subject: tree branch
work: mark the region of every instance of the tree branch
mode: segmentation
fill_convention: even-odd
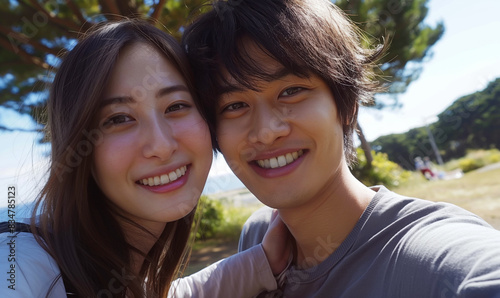
[[[114,1],[116,0],[100,0],[101,5],[105,5],[109,13],[117,15],[123,15],[118,7],[116,2]]]
[[[83,16],[80,9],[73,1],[74,0],[66,0],[66,2],[68,6],[80,22],[81,25],[85,25],[87,22],[87,21]]]
[[[15,128],[11,128],[1,125],[0,126],[0,131],[11,131],[28,132],[39,132],[37,133],[43,132],[43,129],[31,129]]]
[[[373,157],[371,153],[371,147],[369,143],[366,139],[362,130],[359,124],[359,122],[356,122],[356,132],[361,142],[361,146],[364,152],[366,160],[366,167],[368,168],[372,167]]]
[[[48,47],[37,41],[32,38],[29,38],[24,34],[17,32],[13,31],[11,28],[0,25],[0,32],[5,34],[5,36],[10,37],[11,37],[17,40],[21,43],[28,44],[41,51],[44,52],[51,54],[57,57],[62,49],[63,48],[52,48]],[[16,45],[11,44],[12,48]]]
[[[151,16],[151,17],[153,20],[154,21],[158,20],[159,17],[161,13],[164,6],[165,6],[166,0],[159,0],[159,2],[155,5],[154,10]]]
[[[21,57],[24,61],[42,68],[46,70],[51,69],[52,66],[47,63],[41,59],[37,57],[35,57],[27,53],[22,49],[20,47],[17,52],[13,50],[11,45],[7,40],[0,38],[0,46],[1,46],[7,50]]]
[[[52,22],[62,26],[66,28],[67,31],[69,29],[78,32],[80,31],[80,26],[79,26],[75,23],[67,19],[64,19],[60,18],[55,14],[48,12],[44,7],[39,4],[37,0],[30,0],[30,2],[35,8],[43,13],[48,16],[48,17]]]
[[[115,1],[122,15],[129,17],[135,17],[138,15],[137,6],[137,1],[124,1],[116,0],[112,0],[110,1]]]
[[[39,11],[24,1],[18,1],[18,3],[22,6],[28,11],[29,11],[34,15],[37,13],[39,13]],[[69,32],[68,37],[71,36],[75,36],[77,35],[72,33],[74,32],[70,30],[68,30],[68,27],[57,23],[52,23],[53,26],[58,28],[64,32]]]

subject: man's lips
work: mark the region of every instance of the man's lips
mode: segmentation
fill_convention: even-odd
[[[304,151],[302,149],[295,151],[273,157],[266,159],[255,160],[259,167],[266,169],[273,169],[283,167],[293,162],[303,155]]]

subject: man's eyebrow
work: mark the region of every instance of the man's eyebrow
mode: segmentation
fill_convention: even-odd
[[[274,73],[270,74],[270,77],[274,78],[272,79],[274,80],[278,80],[290,75],[295,75],[290,69],[286,68],[281,68],[283,69],[280,69]]]
[[[242,76],[241,78],[247,81],[248,86],[243,85],[239,83],[233,84],[229,83],[221,87],[220,95],[245,91],[247,89],[251,89],[259,91],[258,82],[264,80],[270,82],[276,81],[284,78],[290,75],[297,75],[287,68],[282,68],[272,73],[262,73],[250,78],[250,80],[246,77]],[[254,82],[256,82],[255,87],[247,88]]]

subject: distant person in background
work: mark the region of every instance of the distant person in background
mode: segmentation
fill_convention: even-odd
[[[213,9],[202,15],[184,30],[183,43],[194,71],[201,109],[215,133],[214,147],[221,151],[232,170],[259,200],[272,208],[276,208],[294,238],[295,248],[289,268],[280,279],[280,290],[262,292],[262,297],[381,297],[385,298],[460,297],[500,297],[500,233],[479,217],[454,205],[401,196],[382,186],[366,187],[351,174],[349,166],[354,160],[353,133],[360,102],[368,102],[377,89],[372,70],[375,60],[381,53],[380,49],[368,50],[364,48],[358,30],[342,11],[328,0],[255,0],[223,1],[213,1]],[[250,249],[261,242],[271,220],[271,208],[265,208],[252,215],[245,225],[240,240],[240,251]]]
[[[432,169],[432,164],[429,158],[430,157],[425,157],[423,161],[421,157],[416,157],[415,160],[415,166],[416,170],[420,171],[424,177],[428,180],[431,180],[436,178],[437,177],[433,170]]]
[[[236,255],[211,266],[196,274],[175,281],[187,259],[187,243],[190,236],[195,210],[212,162],[211,136],[207,125],[197,108],[190,70],[185,54],[176,40],[161,30],[143,21],[126,20],[97,25],[64,57],[52,84],[48,104],[48,135],[51,141],[51,166],[47,181],[39,197],[29,225],[9,221],[0,225],[0,268],[4,273],[1,284],[0,297],[215,297],[250,297],[264,290],[275,290],[277,286],[274,276],[285,268],[288,257],[285,241],[276,241],[275,236],[284,235],[286,231],[277,218],[273,236],[250,252]]]
[[[425,168],[429,170],[429,174],[430,174],[432,179],[434,179],[438,178],[437,172],[434,166],[434,165],[428,156],[425,156],[424,159],[424,164]]]

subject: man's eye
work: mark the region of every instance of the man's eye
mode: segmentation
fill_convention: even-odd
[[[126,122],[133,121],[133,118],[127,115],[121,114],[117,115],[112,116],[105,121],[104,124],[106,126],[114,125],[118,125]]]
[[[291,87],[286,89],[279,95],[282,96],[290,96],[295,94],[305,89],[301,87]]]
[[[179,104],[175,104],[168,107],[165,112],[166,113],[178,111],[187,108],[191,107],[190,106],[186,104],[182,103],[177,103]]]
[[[224,107],[223,112],[228,111],[235,111],[249,106],[245,103],[241,102],[237,102],[228,105]]]

